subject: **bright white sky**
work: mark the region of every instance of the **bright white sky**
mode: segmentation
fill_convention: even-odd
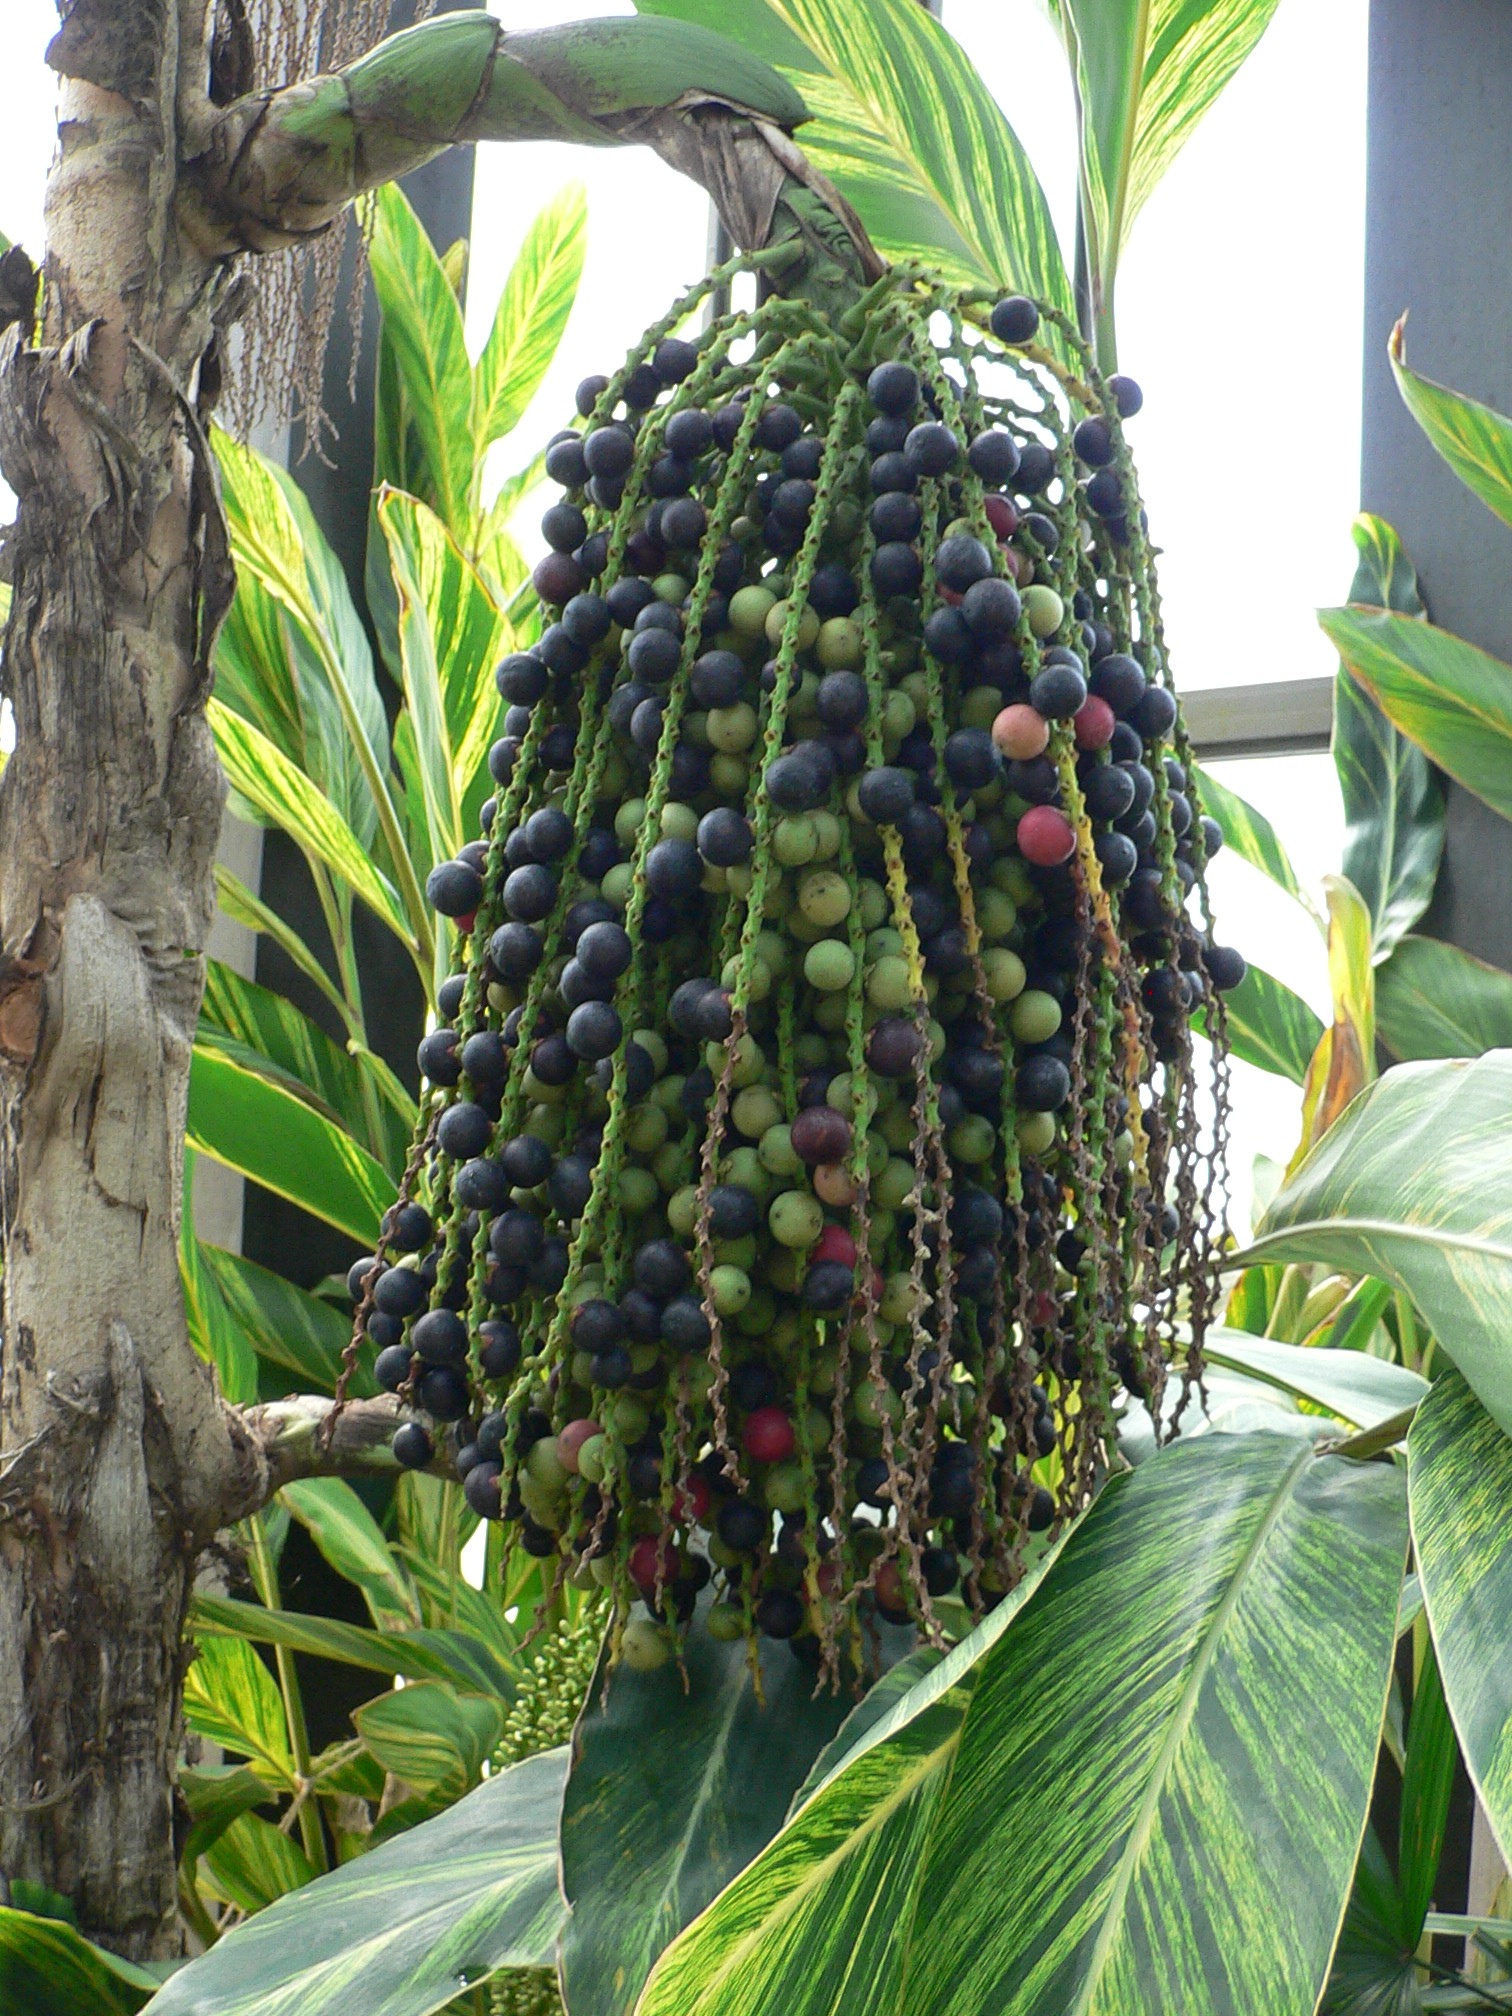
[[[1312,612],[1343,594],[1354,566],[1348,526],[1358,504],[1367,0],[1284,0],[1260,47],[1193,138],[1135,225],[1118,287],[1120,364],[1145,386],[1146,408],[1131,430],[1154,535],[1164,551],[1162,585],[1178,680],[1189,687],[1331,674],[1335,666]],[[517,438],[532,445],[562,422],[578,378],[612,364],[703,265],[707,210],[701,194],[645,152],[534,145],[479,150],[468,333],[477,347],[529,218],[562,182],[579,177],[589,189],[590,246],[583,288],[559,358]],[[1034,159],[1069,257],[1075,189],[1074,129],[1063,53],[1036,0],[945,0],[944,20],[977,64]],[[52,83],[41,56],[57,19],[52,0],[4,0],[0,15],[0,229],[35,250],[41,243],[42,186],[52,146]],[[1326,975],[1318,935],[1291,903],[1244,865],[1220,860],[1214,878],[1220,924],[1242,947],[1325,1011]],[[1235,765],[1224,774],[1280,828],[1306,883],[1338,863],[1342,823],[1330,764],[1325,757]],[[1235,1174],[1259,1151],[1284,1157],[1296,1134],[1296,1101],[1276,1080],[1241,1069]],[[633,13],[632,0],[495,0],[494,10],[513,29],[541,26],[591,13]]]

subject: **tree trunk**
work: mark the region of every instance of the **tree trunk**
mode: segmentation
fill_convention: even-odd
[[[0,462],[20,501],[6,552],[15,592],[5,660],[17,745],[0,786],[0,1077],[5,1123],[5,1341],[0,1421],[0,1868],[73,1897],[83,1929],[132,1957],[159,1956],[174,1945],[175,1897],[172,1808],[183,1620],[192,1565],[231,1492],[237,1453],[209,1374],[188,1345],[177,1266],[187,1074],[213,902],[212,863],[224,791],[204,713],[210,644],[230,587],[208,454],[189,396],[207,402],[221,269],[185,247],[175,226],[175,181],[185,122],[205,113],[203,0],[75,0],[50,55],[61,76],[61,154],[50,179],[42,345],[16,324],[0,358]]]

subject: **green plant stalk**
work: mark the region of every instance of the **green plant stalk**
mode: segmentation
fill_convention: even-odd
[[[301,937],[221,864],[216,863],[217,896],[223,909],[246,928],[271,938],[305,977],[313,984],[341,1018],[350,1036],[353,1032],[348,1002]]]
[[[299,1682],[292,1652],[286,1646],[274,1646],[276,1675],[282,1699],[291,1750],[302,1793],[296,1801],[301,1842],[313,1866],[322,1874],[330,1867],[319,1812],[302,1794],[312,1778],[312,1762]],[[247,1522],[250,1542],[248,1563],[259,1599],[268,1610],[282,1608],[277,1568],[268,1543],[264,1514],[260,1511]]]

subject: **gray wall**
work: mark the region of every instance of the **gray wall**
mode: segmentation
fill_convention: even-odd
[[[1406,411],[1395,389],[1385,349],[1395,318],[1408,309],[1407,354],[1414,368],[1505,412],[1512,412],[1512,122],[1506,107],[1512,82],[1512,4],[1507,0],[1371,0],[1370,39],[1362,504],[1395,525],[1418,571],[1436,623],[1512,661],[1512,534],[1450,473]],[[1512,828],[1467,793],[1451,786],[1445,868],[1423,930],[1512,969]]]

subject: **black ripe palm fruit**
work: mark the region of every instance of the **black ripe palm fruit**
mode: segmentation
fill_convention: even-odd
[[[980,306],[902,278],[873,289],[863,332],[790,299],[641,345],[620,369],[579,389],[585,429],[551,444],[541,641],[502,660],[485,832],[429,876],[431,903],[460,926],[439,1027],[422,1044],[423,1109],[409,1183],[378,1254],[353,1270],[366,1336],[380,1382],[453,1435],[405,1423],[395,1460],[423,1464],[454,1443],[471,1504],[543,1563],[547,1587],[608,1585],[618,1610],[613,1642],[644,1664],[670,1656],[706,1584],[710,1631],[780,1639],[839,1679],[872,1614],[905,1624],[956,1591],[977,1612],[1013,1586],[1026,1534],[1080,1511],[1125,1389],[1154,1406],[1170,1358],[1197,1366],[1216,1260],[1194,1078],[1211,1053],[1190,1040],[1194,1012],[1214,1038],[1245,963],[1208,929],[1200,882],[1215,840],[1183,742],[1123,420],[1140,406],[1132,380],[1103,383],[1059,311],[1019,296]]]

